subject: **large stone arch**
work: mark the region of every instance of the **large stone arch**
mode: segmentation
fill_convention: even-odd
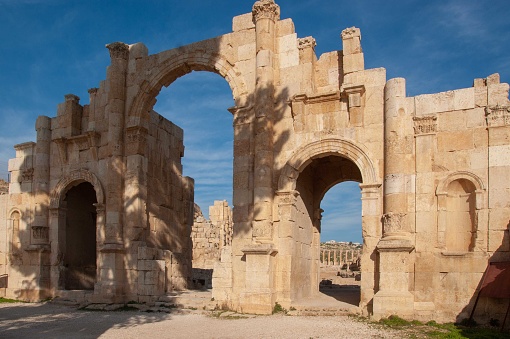
[[[375,184],[378,182],[376,169],[368,155],[368,151],[362,146],[357,145],[348,140],[342,139],[325,139],[308,144],[297,150],[284,167],[281,172],[278,184],[279,191],[290,191],[295,189],[296,185],[296,181],[301,171],[314,159],[332,155],[336,155],[344,157],[350,160],[357,165],[360,170],[363,180],[363,184]]]
[[[248,91],[244,78],[239,70],[232,61],[224,55],[215,51],[211,51],[207,50],[202,46],[189,45],[161,53],[157,55],[161,58],[169,54],[170,56],[156,66],[157,71],[153,71],[154,67],[151,63],[151,75],[140,84],[139,89],[133,100],[129,113],[128,127],[144,120],[144,115],[150,111],[156,102],[156,98],[163,87],[167,87],[178,78],[194,71],[206,71],[218,74],[227,81],[232,91],[234,101],[237,107],[244,107]]]
[[[50,209],[55,209],[59,208],[61,202],[67,191],[72,187],[84,182],[88,182],[93,185],[94,189],[96,192],[97,203],[101,205],[105,203],[105,198],[103,189],[101,184],[98,178],[94,174],[89,171],[85,169],[82,169],[71,172],[60,180],[52,191],[50,195]]]
[[[292,229],[298,226],[293,216],[298,215],[297,210],[300,198],[300,194],[296,189],[298,178],[311,162],[324,157],[333,156],[343,157],[357,166],[361,175],[362,225],[362,232],[364,240],[363,253],[361,258],[362,276],[359,307],[366,308],[371,301],[375,292],[375,278],[376,266],[374,254],[377,242],[382,234],[382,229],[380,220],[382,209],[381,185],[378,171],[370,157],[369,152],[363,145],[356,144],[352,141],[340,138],[330,138],[310,143],[296,150],[281,171],[278,184],[278,205],[279,227],[292,235]],[[289,291],[288,298],[283,294],[280,299],[291,304],[298,300],[298,294],[292,293],[297,287],[293,285],[294,273],[290,273],[289,283],[283,289]],[[294,263],[292,267],[299,267],[303,257],[299,250],[291,251],[286,251],[285,246],[286,239],[282,238],[282,254],[289,256]],[[305,288],[311,290],[318,288],[319,278],[318,267],[309,274],[310,278],[303,283],[302,293],[305,293]],[[320,245],[320,240],[314,230],[312,246],[318,249]],[[319,258],[314,257],[310,260],[318,262]]]

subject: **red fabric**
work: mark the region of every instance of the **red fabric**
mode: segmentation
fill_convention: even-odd
[[[494,262],[489,264],[481,287],[480,294],[481,297],[489,297],[503,299],[510,299],[510,262]]]

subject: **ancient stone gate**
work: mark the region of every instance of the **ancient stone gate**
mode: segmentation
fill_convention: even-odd
[[[407,98],[404,78],[386,80],[385,68],[365,69],[360,30],[353,27],[342,31],[343,50],[315,56],[313,37],[298,38],[291,19],[280,20],[280,7],[271,0],[262,0],[255,3],[251,13],[233,18],[233,33],[151,55],[142,43],[130,45],[118,42],[108,45],[111,60],[106,79],[90,92],[90,104],[81,106],[77,97],[69,94],[54,118],[39,117],[36,124],[37,142],[16,145],[16,158],[8,162],[11,179],[9,195],[0,196],[7,207],[0,214],[5,239],[0,250],[7,259],[0,264],[8,283],[3,290],[4,295],[33,300],[51,296],[77,294],[93,302],[138,300],[151,303],[169,291],[186,287],[190,277],[191,247],[190,230],[193,219],[193,180],[182,175],[182,130],[151,110],[162,87],[193,71],[209,71],[223,76],[231,87],[235,103],[231,110],[234,124],[233,231],[232,247],[225,247],[213,273],[213,295],[216,301],[238,311],[269,314],[276,302],[287,308],[318,293],[320,225],[320,203],[327,190],[337,183],[349,180],[361,183],[363,248],[360,310],[377,318],[392,314],[423,319],[452,320],[468,313],[488,260],[509,260],[508,222],[510,214],[510,119],[507,84],[500,84],[498,74],[475,80],[473,88]],[[95,238],[84,250],[91,259],[86,265],[73,263],[67,249],[71,191],[86,182],[88,213]],[[489,300],[482,316],[495,318],[505,311]],[[78,278],[78,289],[68,288],[69,262]]]

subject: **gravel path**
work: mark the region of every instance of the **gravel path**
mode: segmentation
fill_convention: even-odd
[[[0,338],[148,338],[186,338],[190,339],[217,338],[379,338],[401,338],[402,333],[397,332],[344,316],[336,317],[309,317],[276,315],[270,316],[260,316],[238,319],[218,318],[199,313],[187,314],[146,313],[132,311],[116,312],[104,312],[82,311],[69,307],[50,304],[0,304]]]

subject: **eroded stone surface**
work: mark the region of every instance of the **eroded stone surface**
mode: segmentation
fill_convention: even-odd
[[[315,56],[313,37],[298,38],[291,19],[280,20],[280,8],[271,0],[256,1],[253,12],[233,18],[233,33],[152,55],[143,44],[108,44],[111,60],[106,79],[90,91],[90,105],[80,105],[78,96],[66,95],[53,118],[42,116],[36,120],[37,141],[16,145],[16,158],[9,160],[9,194],[0,196],[0,274],[2,295],[30,301],[59,295],[98,303],[151,302],[172,291],[188,287],[192,276],[193,179],[182,176],[183,131],[152,110],[158,92],[178,78],[194,70],[216,72],[227,80],[234,96],[234,188],[232,245],[220,247],[220,256],[213,261],[213,296],[217,304],[239,312],[270,313],[276,302],[286,308],[317,295],[319,283],[321,199],[332,185],[348,180],[360,182],[362,202],[361,311],[376,318],[396,314],[404,317],[447,321],[458,320],[468,315],[488,261],[510,261],[508,228],[510,215],[510,115],[507,84],[500,83],[498,74],[475,80],[472,88],[407,98],[405,79],[387,79],[383,68],[365,70],[360,30],[354,27],[342,31],[343,50]],[[95,222],[95,244],[85,248],[97,261],[80,279],[91,279],[77,291],[66,286],[67,265],[66,230],[68,192],[84,182],[92,185],[96,202],[89,201],[87,218]],[[477,315],[480,319],[501,318],[506,308],[491,300],[485,300]]]

